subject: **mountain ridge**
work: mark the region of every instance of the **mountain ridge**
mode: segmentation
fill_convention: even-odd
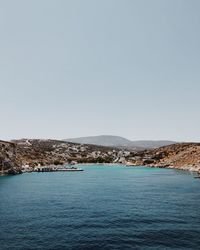
[[[177,143],[178,142],[167,140],[138,140],[132,141],[126,138],[120,136],[110,135],[97,135],[99,136],[95,136],[81,137],[64,139],[64,141],[69,142],[85,144],[90,144],[94,145],[107,146],[119,147],[134,148],[139,148],[143,149],[148,148],[146,149],[152,148],[156,148],[173,144]]]

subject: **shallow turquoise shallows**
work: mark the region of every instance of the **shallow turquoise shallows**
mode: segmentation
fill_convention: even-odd
[[[78,250],[149,249],[200,249],[200,179],[195,179],[193,175],[187,172],[164,169],[137,167],[90,165],[83,165],[84,172],[29,173],[15,176],[0,177],[0,250],[50,249],[54,250],[71,249]]]

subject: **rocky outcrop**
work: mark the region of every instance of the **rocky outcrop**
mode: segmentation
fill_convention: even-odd
[[[167,146],[152,150],[146,150],[135,154],[135,157],[132,158],[132,163],[138,165],[145,165],[153,167],[172,168],[186,170],[199,172],[200,170],[200,143],[178,143],[180,144],[175,144]]]
[[[16,145],[17,144],[3,141],[0,141],[0,175],[11,174],[17,174],[21,173],[21,165],[18,163],[16,153]]]
[[[165,147],[160,148],[154,151],[153,154],[158,155],[162,154],[160,158],[157,163],[158,165],[165,166],[171,168],[184,169],[182,170],[200,171],[200,143],[181,143],[183,144],[178,144],[172,145]]]

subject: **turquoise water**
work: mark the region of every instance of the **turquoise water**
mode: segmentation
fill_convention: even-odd
[[[118,249],[122,250],[129,249],[200,249],[200,179],[195,179],[193,175],[187,172],[164,169],[156,169],[152,168],[115,166],[85,165],[81,166],[86,171],[80,172],[34,173],[5,177],[0,177],[0,249],[6,250],[25,249],[50,249],[54,250],[61,249],[91,250]]]

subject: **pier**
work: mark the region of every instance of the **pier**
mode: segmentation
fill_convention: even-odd
[[[79,171],[83,171],[83,169],[75,167],[66,167],[68,168],[62,167],[63,168],[59,167],[39,167],[35,169],[35,172],[72,172]]]

